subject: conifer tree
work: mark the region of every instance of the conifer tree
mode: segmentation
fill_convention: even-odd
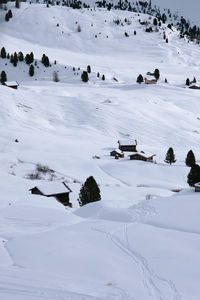
[[[4,84],[7,80],[7,76],[5,71],[2,71],[1,74],[1,83]]]
[[[17,66],[18,59],[16,51],[13,56],[13,66],[17,67],[15,66]]]
[[[84,82],[88,82],[89,78],[88,75],[89,74],[85,71],[84,70],[81,76],[82,81]]]
[[[185,160],[185,164],[189,167],[193,167],[191,166],[195,165],[196,161],[195,156],[192,150],[190,150],[187,154],[187,156]]]
[[[97,76],[98,77],[100,77],[100,73],[98,71]]]
[[[190,85],[190,81],[188,77],[186,80],[186,85],[189,86]]]
[[[10,57],[10,62],[13,63],[14,59],[14,57],[12,53]]]
[[[102,80],[105,80],[105,75],[103,74],[102,76]]]
[[[87,178],[85,182],[82,186],[80,191],[78,201],[80,206],[82,206],[92,202],[100,201],[101,199],[100,190],[93,176],[91,176]]]
[[[137,78],[136,82],[140,84],[144,81],[143,76],[140,74]]]
[[[154,77],[157,79],[155,80],[159,80],[160,76],[160,72],[159,69],[155,69],[154,73]]]
[[[87,67],[87,72],[90,73],[91,73],[91,68],[89,64]]]
[[[2,47],[1,52],[1,58],[6,58],[6,52],[5,47]]]
[[[9,14],[7,12],[5,16],[5,21],[8,22],[9,20]]]
[[[170,147],[167,152],[166,154],[165,161],[165,162],[170,164],[171,166],[171,164],[176,162],[173,148]]]
[[[20,8],[20,1],[18,0],[15,1],[15,6],[16,8]]]
[[[29,74],[31,77],[34,76],[34,67],[32,63],[29,68]]]
[[[8,14],[9,18],[12,18],[12,11],[10,10],[9,9]]]
[[[25,59],[26,64],[30,64],[31,63],[30,54],[26,54]]]
[[[19,61],[23,61],[24,60],[24,56],[22,52],[20,51],[18,54],[18,59]]]
[[[190,186],[194,186],[194,184],[200,182],[200,166],[196,164],[194,164],[191,168],[191,169],[187,177],[187,182]]]
[[[30,54],[30,63],[33,63],[34,59],[34,56],[32,51]]]

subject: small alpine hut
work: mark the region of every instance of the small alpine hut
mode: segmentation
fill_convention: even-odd
[[[44,185],[38,186],[33,187],[35,188],[30,189],[31,193],[48,197],[52,197],[56,198],[56,200],[66,206],[72,207],[72,203],[69,202],[69,193],[73,191],[67,186],[68,185],[64,182],[56,182],[54,183],[49,183]]]
[[[119,148],[121,151],[128,152],[137,152],[136,148],[137,144],[137,140],[133,141],[127,140],[119,140],[118,143],[119,144]]]
[[[153,154],[154,155],[150,154],[146,154],[142,151],[143,152],[137,152],[129,155],[131,161],[132,160],[139,160],[149,162],[153,162],[153,157],[157,155]]]
[[[9,82],[7,80],[4,84],[5,86],[15,89],[17,89],[19,85],[16,81]]]
[[[200,192],[200,182],[199,182],[194,185],[195,189],[195,192]]]
[[[110,152],[110,156],[112,156],[116,157],[117,156],[121,158],[124,158],[124,153],[120,151],[118,150],[120,149],[116,149]]]
[[[157,80],[155,79],[150,79],[144,78],[145,85],[146,84],[157,84]]]

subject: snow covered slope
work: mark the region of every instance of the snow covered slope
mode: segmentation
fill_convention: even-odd
[[[0,85],[0,191],[0,295],[4,300],[71,299],[187,300],[198,300],[200,292],[199,281],[200,271],[199,248],[200,244],[199,235],[200,222],[198,216],[200,206],[199,195],[187,186],[187,175],[189,171],[184,162],[187,152],[192,148],[199,162],[200,122],[199,91],[185,88],[186,77],[199,79],[199,46],[178,37],[179,33],[162,25],[158,32],[147,33],[138,20],[154,22],[149,16],[122,11],[110,11],[99,9],[74,10],[64,7],[51,7],[22,3],[21,9],[17,10],[9,3],[14,17],[8,22],[4,21],[4,11],[0,10],[0,41],[9,53],[21,51],[25,54],[33,51],[37,64],[33,78],[28,75],[29,65],[19,61],[15,68],[9,60],[0,58],[0,71],[5,70],[9,79],[19,81],[19,88],[15,90]],[[74,208],[65,208],[54,199],[30,194],[29,189],[53,181],[64,181],[68,182],[72,192],[70,198]],[[138,141],[138,149],[156,154],[156,164],[129,160],[127,155],[122,159],[116,160],[108,154],[118,146],[117,141],[124,138]],[[77,198],[82,183],[90,174],[94,176],[100,186],[102,201],[79,208]],[[145,75],[156,68],[160,69],[161,77],[157,85],[136,84],[136,79],[139,74]],[[164,163],[165,153],[170,146],[174,148],[177,162],[171,166]],[[91,65],[88,84],[81,81],[81,72]],[[40,174],[40,180],[34,178],[39,164],[48,167],[48,172]],[[52,66],[45,68],[40,61],[43,53],[49,56]],[[58,73],[60,82],[53,82],[53,71]],[[162,38],[165,31],[169,44]],[[123,25],[115,24],[119,18]],[[82,32],[76,32],[79,24]],[[178,195],[173,192],[183,189]],[[101,79],[104,73],[105,81]]]

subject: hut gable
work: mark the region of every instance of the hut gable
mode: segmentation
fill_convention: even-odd
[[[200,182],[199,182],[194,185],[195,189],[195,192],[200,192]]]
[[[3,84],[6,86],[12,88],[17,89],[19,85],[16,81],[9,81],[11,82],[7,81]]]
[[[72,192],[72,191],[65,182],[57,182],[55,183],[51,183],[33,187],[35,188],[30,189],[31,193],[34,194],[42,195],[48,197],[53,197],[55,198],[61,203],[65,206],[69,206],[72,207],[72,205],[69,201],[69,193]]]
[[[128,140],[120,140],[118,141],[119,147],[119,148],[121,151],[130,152],[136,152],[137,140],[132,141]]]

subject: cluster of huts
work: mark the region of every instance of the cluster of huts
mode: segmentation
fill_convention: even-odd
[[[119,140],[118,143],[118,149],[115,149],[110,152],[110,156],[112,156],[116,158],[114,159],[124,158],[125,156],[130,158],[130,160],[138,160],[150,162],[153,162],[153,158],[157,155],[153,154],[147,153],[143,151],[138,151],[137,148],[137,140],[132,141],[128,140]]]

